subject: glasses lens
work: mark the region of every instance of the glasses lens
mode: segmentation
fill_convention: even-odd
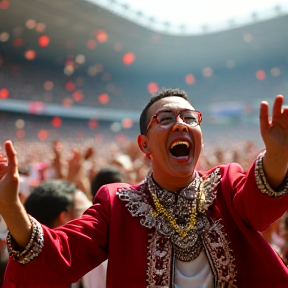
[[[197,126],[199,123],[199,115],[196,111],[190,110],[185,110],[180,113],[180,115],[181,119],[186,123],[189,125],[193,126]],[[176,117],[174,113],[170,111],[160,111],[157,115],[157,119],[159,124],[162,125],[167,125],[174,124],[176,121]]]
[[[168,125],[174,123],[175,123],[176,118],[174,114],[172,112],[166,111],[161,111],[163,112],[159,112],[157,116],[157,119],[161,126],[162,125]]]
[[[188,110],[183,111],[181,114],[180,113],[182,120],[183,118],[183,121],[190,125],[195,126],[198,124],[199,116],[197,112]]]

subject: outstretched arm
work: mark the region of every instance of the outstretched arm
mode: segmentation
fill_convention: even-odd
[[[25,209],[21,203],[17,192],[19,180],[18,169],[18,163],[16,153],[13,146],[11,141],[9,140],[4,143],[8,162],[8,166],[5,160],[3,155],[1,155],[0,160],[0,213],[4,219],[12,236],[19,246],[25,247],[29,241],[31,236],[31,224]]]
[[[263,140],[265,144],[266,149],[266,153],[263,159],[264,170],[268,181],[270,185],[273,189],[277,189],[283,182],[286,176],[288,163],[288,108],[283,108],[284,97],[281,95],[279,95],[275,98],[272,115],[272,118],[269,117],[269,110],[268,103],[265,101],[261,102],[260,111],[260,129]]]

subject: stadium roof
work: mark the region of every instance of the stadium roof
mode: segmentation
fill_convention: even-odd
[[[83,0],[24,0],[11,0],[9,1],[1,1],[0,10],[0,54],[7,55],[14,59],[24,59],[35,55],[35,61],[39,60],[63,66],[73,62],[76,69],[88,71],[95,68],[99,64],[103,65],[105,69],[114,75],[129,77],[143,73],[151,74],[160,73],[172,74],[177,71],[200,72],[206,67],[210,67],[215,70],[230,67],[247,65],[253,63],[260,64],[271,59],[287,59],[288,55],[288,16],[281,1],[275,1],[276,6],[270,11],[274,16],[264,21],[261,14],[254,13],[251,17],[249,23],[239,27],[236,21],[228,23],[231,29],[210,33],[213,26],[201,26],[204,33],[193,36],[174,36],[160,31],[156,32],[122,17],[99,5]],[[224,8],[219,5],[218,9],[207,6],[207,13],[212,9],[216,15]],[[157,15],[166,15],[167,0]],[[175,10],[175,15],[181,15],[181,11]],[[260,1],[266,10],[265,1]],[[110,1],[111,6],[117,1]],[[34,50],[35,54],[27,53]],[[3,7],[4,3],[9,7]]]
[[[135,23],[157,32],[174,35],[193,35],[217,32],[224,30],[228,30],[245,25],[250,24],[256,21],[264,21],[269,19],[278,17],[279,13],[288,14],[288,4],[287,0],[243,0],[238,2],[227,0],[220,0],[216,1],[210,0],[147,0],[143,1],[127,0],[85,0],[110,11],[121,17],[128,19]]]

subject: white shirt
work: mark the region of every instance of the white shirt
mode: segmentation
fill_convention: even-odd
[[[184,262],[176,259],[175,276],[175,288],[213,288],[213,280],[214,282],[213,276],[208,260],[204,251],[202,250],[199,256],[195,259],[189,262]]]
[[[106,279],[107,265],[107,261],[109,260],[107,260],[103,262],[98,266],[89,272],[85,275],[84,275],[82,279],[82,283],[83,283],[85,288],[102,288],[106,287]]]

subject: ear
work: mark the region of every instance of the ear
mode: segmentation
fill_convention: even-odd
[[[47,226],[50,228],[56,228],[66,223],[66,218],[65,213],[67,212],[63,211]]]
[[[146,136],[144,135],[139,135],[137,138],[137,142],[139,147],[143,153],[147,155],[149,153],[148,144],[148,140]]]
[[[57,219],[58,223],[59,226],[63,225],[69,221],[70,220],[71,220],[67,214],[69,212],[63,211],[58,215]]]

